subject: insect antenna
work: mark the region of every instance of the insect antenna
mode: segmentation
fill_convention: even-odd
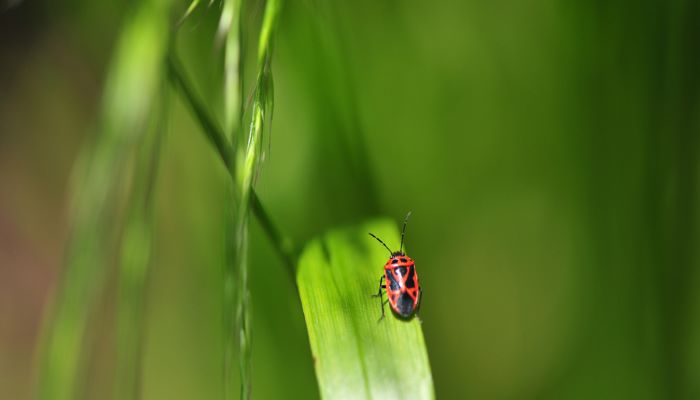
[[[399,252],[403,254],[403,251],[402,251],[405,233],[408,220],[412,212],[410,211],[409,211],[406,216],[404,220],[404,222],[402,230],[401,241],[400,248]]]
[[[383,241],[373,234],[371,233],[368,234],[378,241],[393,255],[393,252],[389,248]]]

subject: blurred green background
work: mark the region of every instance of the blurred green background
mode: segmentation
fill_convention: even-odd
[[[700,3],[693,1],[352,1],[307,0],[286,2],[274,50],[275,114],[265,162],[257,181],[258,194],[279,227],[300,244],[332,227],[357,223],[375,215],[389,215],[399,222],[408,209],[413,211],[406,246],[417,264],[425,294],[421,314],[438,399],[700,399],[700,221],[698,189],[700,182]],[[0,398],[30,398],[40,324],[60,275],[69,223],[70,173],[80,150],[94,135],[106,70],[117,35],[134,2],[6,1],[0,4]],[[180,99],[173,97],[156,190],[156,254],[146,296],[146,338],[142,390],[144,399],[199,399],[221,397],[221,267],[225,246],[223,233],[228,192],[226,172]],[[253,398],[313,398],[318,396],[304,322],[295,288],[266,237],[253,220],[251,239],[253,330]],[[221,56],[215,33],[221,5],[200,6],[179,30],[180,56],[207,102],[221,109]],[[90,327],[88,398],[104,398],[112,386],[115,288],[111,278]],[[259,23],[263,3],[251,2],[249,24]],[[188,4],[175,2],[173,22]]]

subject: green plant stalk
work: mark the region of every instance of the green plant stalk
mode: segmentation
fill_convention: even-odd
[[[244,174],[237,175],[238,179],[239,196],[234,229],[236,248],[235,272],[236,272],[235,296],[234,300],[236,323],[234,327],[236,334],[230,335],[237,343],[227,342],[226,347],[236,347],[239,360],[239,369],[241,385],[240,399],[250,399],[251,383],[251,336],[248,278],[248,264],[247,260],[248,244],[247,240],[248,224],[248,217],[250,205],[250,197],[252,186],[252,172],[248,175]],[[251,154],[245,153],[245,160],[254,164],[254,160],[257,156],[257,151],[254,147]],[[225,379],[232,382],[232,371],[228,370],[229,375]],[[234,311],[233,307],[225,311]]]
[[[240,399],[249,399],[251,395],[251,381],[252,340],[249,296],[247,250],[248,218],[251,206],[252,192],[260,158],[263,133],[265,125],[270,123],[273,109],[273,90],[270,68],[271,58],[272,36],[278,20],[280,0],[267,0],[260,36],[258,56],[258,76],[256,84],[250,126],[244,147],[242,140],[238,147],[236,160],[238,164],[234,182],[238,188],[239,199],[237,206],[235,229],[237,254],[236,317],[238,333],[238,350],[240,370],[241,390]]]
[[[117,315],[117,347],[116,384],[114,392],[114,399],[138,399],[140,395],[141,357],[143,341],[145,305],[145,293],[152,256],[153,236],[153,198],[158,167],[160,148],[160,144],[165,133],[167,113],[167,90],[162,90],[163,94],[158,115],[154,119],[154,126],[143,142],[137,163],[126,224],[121,243]]]
[[[233,142],[240,125],[242,114],[243,83],[242,85],[243,68],[242,11],[242,0],[225,0],[220,21],[219,32],[226,32],[224,63],[224,79],[225,119],[224,129],[229,141]]]
[[[216,150],[234,182],[234,197],[245,200],[245,204],[239,205],[237,213],[238,225],[235,229],[236,239],[236,253],[239,266],[246,265],[245,235],[247,231],[247,213],[251,208],[285,265],[292,281],[296,282],[294,278],[295,254],[293,243],[278,230],[265,210],[252,185],[256,154],[253,159],[248,155],[243,163],[243,169],[247,165],[248,174],[239,175],[235,172],[239,169],[234,160],[229,141],[187,79],[184,70],[172,49],[168,58],[169,78],[174,87],[178,89],[203,129],[206,136]],[[271,24],[275,24],[279,9],[279,2],[273,2],[270,13],[266,11],[266,21],[260,55],[263,71],[258,78],[250,137],[254,139],[246,149],[260,149],[258,144],[263,132],[264,112],[262,105],[271,106],[263,89],[271,86],[269,74]],[[248,295],[246,290],[238,290],[235,310],[237,325],[244,328],[235,333],[228,332],[223,336],[239,349],[242,389],[241,398],[247,398],[250,392],[249,375],[250,350],[249,320],[246,312]],[[225,397],[230,398],[232,393],[231,382],[230,361],[225,361]],[[225,280],[224,294],[227,298],[235,287],[244,287]],[[238,280],[247,287],[247,271],[243,268],[238,267]],[[230,360],[234,352],[226,343],[225,360]],[[239,193],[239,188],[247,188],[244,195]],[[230,326],[225,316],[224,327]],[[233,311],[231,308],[225,307],[225,313]],[[248,180],[237,178],[247,175]]]
[[[223,131],[208,110],[204,103],[196,93],[192,85],[187,78],[183,67],[176,55],[174,48],[171,48],[168,58],[168,77],[172,85],[179,91],[194,115],[207,139],[214,147],[230,175],[234,175],[235,166],[232,146]]]
[[[242,57],[241,53],[242,45],[242,0],[225,0],[219,24],[219,35],[225,37],[224,52],[224,133],[227,143],[234,143],[241,125],[242,111]],[[225,226],[225,240],[227,247],[223,275],[223,308],[222,322],[224,342],[223,365],[224,399],[234,399],[235,387],[235,382],[233,378],[234,362],[237,356],[236,351],[240,346],[235,345],[239,340],[237,326],[238,322],[236,317],[240,303],[237,307],[237,293],[241,291],[238,286],[240,279],[237,279],[236,270],[240,258],[245,257],[245,249],[235,245],[237,236],[236,231],[235,206],[237,199],[236,193],[232,189],[229,204],[233,212],[227,215],[228,220]],[[229,170],[236,165],[230,164]],[[233,146],[229,147],[233,152]]]
[[[227,169],[232,180],[236,170],[232,150],[227,141],[223,132],[187,79],[183,69],[172,50],[168,58],[169,76],[172,85],[180,92],[186,103],[201,126],[206,137],[218,154]],[[294,278],[295,273],[294,269],[296,256],[294,244],[290,239],[282,234],[268,214],[254,189],[251,189],[251,210],[261,224],[264,231],[287,268],[290,277]]]
[[[152,0],[139,3],[132,17],[126,22],[115,51],[104,96],[100,126],[100,134],[91,150],[82,155],[75,170],[82,174],[77,181],[73,225],[66,251],[65,268],[54,302],[45,322],[40,343],[36,398],[43,399],[71,400],[77,398],[85,381],[84,361],[89,357],[89,341],[88,328],[89,320],[102,291],[109,258],[112,220],[116,212],[116,197],[126,181],[127,165],[134,156],[134,148],[145,131],[152,100],[157,91],[168,42],[168,1]]]

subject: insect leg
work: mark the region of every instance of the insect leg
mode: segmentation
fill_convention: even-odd
[[[382,289],[385,289],[386,285],[382,284],[383,280],[385,279],[385,275],[383,275],[380,277],[379,284],[379,288],[377,294],[371,296],[374,297],[381,297],[382,291]]]
[[[382,300],[380,304],[381,308],[381,316],[378,320],[377,322],[381,322],[385,317],[385,312],[384,307],[385,305],[388,301],[388,299],[385,301]]]
[[[388,300],[388,298],[386,302],[383,300],[383,296],[382,289],[386,289],[386,285],[382,284],[385,278],[385,274],[380,277],[379,283],[378,292],[375,296],[374,294],[373,297],[379,297],[380,299],[380,304],[382,315],[379,320],[380,322],[384,317],[384,306]]]
[[[385,316],[385,309],[384,311],[385,306],[389,301],[389,299],[382,301],[382,307],[381,305],[382,311],[382,315],[378,321],[379,323]]]

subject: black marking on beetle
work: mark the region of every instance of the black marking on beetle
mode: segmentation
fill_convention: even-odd
[[[402,278],[406,275],[407,269],[406,271],[406,267],[400,266],[402,267],[398,267],[394,268],[394,272]]]
[[[405,258],[401,258],[401,262],[403,263],[407,263],[407,259]]]
[[[406,292],[397,297],[396,303],[396,307],[398,310],[400,315],[406,317],[410,316],[413,311],[414,306],[414,302],[412,297]]]
[[[408,275],[405,286],[408,288],[414,288],[415,270],[414,268],[410,268],[408,272]]]
[[[392,264],[398,264],[399,260],[397,258],[393,258],[391,261]]]
[[[392,291],[396,291],[400,290],[400,285],[399,283],[390,271],[387,271],[386,276],[388,279],[390,284],[389,286],[389,290]]]

